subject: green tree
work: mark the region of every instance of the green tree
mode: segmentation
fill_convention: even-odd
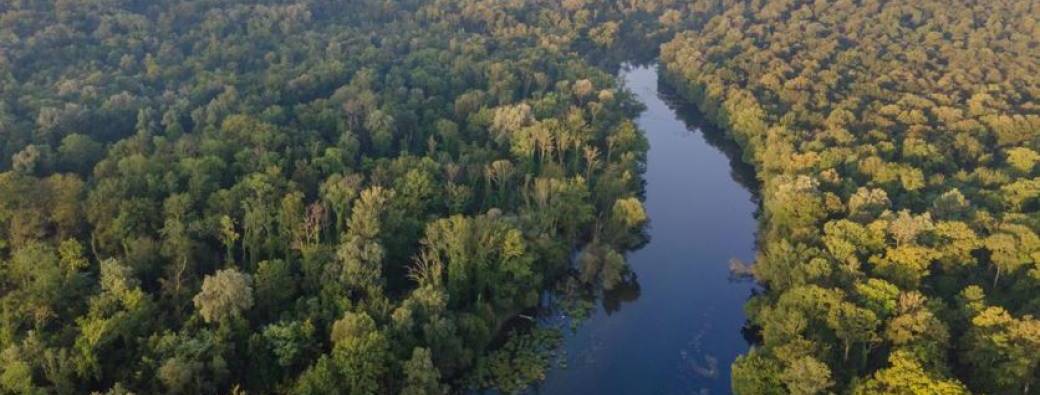
[[[63,169],[81,174],[88,174],[95,164],[101,159],[104,154],[104,146],[87,135],[74,133],[64,137],[58,150],[58,154],[61,165]]]
[[[1006,150],[1007,161],[1010,166],[1017,171],[1023,174],[1030,174],[1038,161],[1040,163],[1040,154],[1030,148],[1024,147],[1016,147]]]
[[[848,360],[851,347],[856,344],[862,344],[866,346],[876,338],[875,329],[879,323],[875,314],[870,310],[861,308],[852,303],[844,302],[831,308],[828,314],[828,325],[834,330],[836,335],[844,344],[843,360]]]
[[[365,313],[348,313],[341,320],[337,321],[333,327],[331,336],[334,346],[331,356],[331,363],[335,370],[333,382],[340,385],[331,387],[343,393],[354,394],[373,394],[379,392],[380,384],[389,370],[388,364],[391,357],[388,340],[376,327],[375,322]]]
[[[270,350],[274,355],[279,366],[286,368],[294,367],[303,361],[314,348],[315,327],[308,321],[303,322],[295,321],[290,322],[281,322],[270,324],[264,327],[261,333]]]
[[[297,281],[293,274],[290,266],[287,262],[280,260],[260,261],[253,277],[253,282],[255,290],[256,307],[259,312],[267,317],[277,317],[279,312],[291,304],[297,291]]]
[[[226,323],[233,319],[242,317],[243,313],[251,308],[254,303],[252,283],[252,279],[249,275],[244,274],[233,268],[218,270],[214,275],[207,275],[204,279],[201,290],[193,299],[194,304],[200,315],[208,323]]]
[[[889,356],[889,366],[876,372],[872,378],[852,388],[852,394],[922,394],[953,395],[965,395],[970,393],[964,385],[954,379],[948,379],[925,370],[923,366],[908,353],[898,351]]]
[[[440,383],[440,376],[439,372],[432,362],[430,350],[423,348],[414,348],[410,359],[404,363],[405,385],[401,392],[402,395],[437,395],[447,393]]]
[[[825,364],[809,356],[805,356],[791,362],[780,374],[780,379],[786,386],[789,393],[795,395],[812,395],[822,393],[835,384],[831,378],[831,371]]]
[[[1027,393],[1036,379],[1037,368],[1040,364],[1040,322],[1028,315],[1019,319],[1013,318],[1005,309],[998,307],[988,307],[973,317],[967,338],[967,347],[962,356],[973,368],[977,375],[972,379],[978,389],[989,392],[1018,392]]]
[[[776,361],[753,352],[746,355],[738,356],[732,367],[731,384],[734,394],[785,394],[784,385],[780,378],[781,370]]]

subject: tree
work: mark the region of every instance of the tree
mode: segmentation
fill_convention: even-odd
[[[923,233],[928,232],[934,229],[934,225],[930,218],[930,214],[926,213],[917,216],[913,216],[906,210],[902,210],[894,219],[889,222],[888,231],[896,242],[897,246],[912,244],[916,244],[918,237]]]
[[[234,220],[230,217],[225,215],[220,218],[218,233],[218,235],[225,247],[225,262],[229,264],[234,263],[234,248],[240,236],[236,230]]]
[[[335,323],[333,327],[331,337],[334,346],[331,356],[332,365],[336,369],[334,382],[340,385],[332,387],[349,394],[369,394],[378,392],[384,375],[388,373],[388,363],[390,356],[388,339],[377,329],[374,321],[366,313],[356,313],[348,312],[343,318]]]
[[[373,147],[377,153],[385,154],[389,154],[394,142],[395,133],[394,129],[395,121],[394,117],[381,109],[376,109],[367,115],[364,126],[369,131],[371,140]]]
[[[42,165],[43,166],[45,152],[38,147],[34,145],[29,145],[13,156],[11,160],[13,170],[20,173],[28,175],[35,175]]]
[[[223,388],[229,388],[229,348],[230,344],[223,342],[221,336],[208,329],[199,329],[191,333],[167,331],[148,338],[148,349],[155,355],[156,365],[154,378],[149,380],[147,385],[159,391],[171,393],[185,393],[190,394],[208,392],[216,392]]]
[[[1014,169],[1022,174],[1026,174],[1027,175],[1031,173],[1037,162],[1040,162],[1040,154],[1027,147],[1017,147],[1006,150],[1007,160],[1008,164]]]
[[[805,356],[791,362],[781,373],[780,378],[791,395],[811,395],[823,393],[834,384],[831,378],[831,373],[829,368],[823,363],[810,356]]]
[[[350,211],[351,204],[360,191],[362,180],[361,176],[357,175],[352,175],[344,176],[337,174],[328,177],[321,187],[321,194],[324,200],[328,203],[332,210],[336,219],[334,223],[337,230],[342,231],[346,230],[348,215]]]
[[[964,385],[954,379],[948,379],[927,371],[923,368],[922,364],[915,360],[911,354],[901,351],[897,351],[889,356],[889,367],[877,371],[872,378],[854,387],[852,393],[857,395],[876,394],[925,394],[948,395],[965,395],[970,393]]]
[[[870,260],[874,267],[874,273],[903,288],[911,289],[918,287],[922,279],[929,274],[929,269],[933,261],[939,257],[939,252],[931,248],[915,245],[905,245],[888,249],[883,257],[875,256]]]
[[[955,221],[943,222],[936,223],[935,234],[937,240],[939,256],[938,260],[948,271],[956,267],[972,267],[977,262],[974,252],[982,245],[977,235],[966,223]]]
[[[890,320],[884,332],[885,337],[898,349],[911,355],[926,368],[941,371],[947,358],[950,335],[946,325],[939,318],[926,303],[927,298],[918,292],[914,291],[900,295],[898,307],[898,315]]]
[[[225,323],[233,319],[241,318],[244,312],[252,307],[254,302],[251,277],[233,268],[218,270],[214,275],[207,275],[203,282],[201,291],[193,298],[194,305],[203,319],[209,323]]]
[[[193,389],[192,382],[193,378],[202,367],[190,361],[186,361],[176,357],[165,360],[158,370],[156,374],[167,390],[174,394],[191,393]]]
[[[603,290],[612,290],[621,282],[627,268],[624,256],[606,245],[594,241],[583,248],[577,259],[581,280],[586,284],[598,284]]]
[[[61,242],[58,247],[58,253],[61,265],[66,277],[71,277],[88,268],[90,264],[88,260],[84,257],[84,248],[76,239],[68,239]]]
[[[196,245],[189,233],[188,227],[190,204],[190,197],[185,194],[179,194],[167,198],[164,204],[164,209],[166,216],[161,232],[163,239],[161,250],[164,257],[170,260],[173,264],[166,266],[166,277],[162,280],[166,296],[174,301],[174,305],[178,307],[174,312],[179,316],[181,312],[181,301],[188,297],[188,285],[197,273],[193,257]]]
[[[99,161],[104,154],[104,146],[86,135],[74,133],[64,137],[58,150],[59,159],[63,169],[81,174],[85,174],[89,173],[95,163]]]
[[[775,360],[753,352],[746,355],[737,356],[732,368],[731,386],[734,394],[768,394],[779,395],[785,393],[783,383],[780,378],[781,370]]]
[[[100,263],[100,293],[91,297],[88,302],[88,313],[76,319],[78,333],[74,343],[76,372],[80,375],[98,377],[120,368],[122,363],[129,363],[136,357],[135,353],[140,338],[152,328],[155,306],[150,297],[141,287],[131,268],[114,259],[108,259]]]
[[[1040,177],[1030,179],[1022,179],[1006,185],[1000,188],[1000,194],[1009,210],[1020,210],[1026,207],[1030,204],[1035,204],[1039,201],[1037,196],[1040,196]]]
[[[293,387],[293,392],[298,394],[313,395],[330,395],[340,393],[342,389],[336,376],[336,367],[334,367],[332,359],[328,355],[323,355],[318,359],[316,363],[301,374]]]
[[[437,395],[447,393],[440,383],[440,376],[439,372],[432,362],[430,350],[418,347],[413,350],[411,359],[404,363],[405,385],[401,392],[402,395]]]
[[[860,343],[866,344],[876,339],[875,329],[879,323],[875,314],[870,310],[861,308],[852,303],[844,302],[836,306],[832,307],[828,315],[828,324],[835,332],[838,337],[844,344],[843,360],[847,361],[851,347],[855,344]]]
[[[764,207],[770,218],[773,228],[780,232],[785,232],[790,235],[792,239],[797,240],[807,237],[815,226],[816,222],[822,218],[825,213],[818,188],[818,180],[808,176],[799,176],[797,177],[784,177],[772,184],[770,194],[775,197]]]
[[[633,231],[638,229],[647,222],[648,217],[641,202],[636,198],[630,198],[617,199],[613,206],[610,219],[611,227],[608,237],[614,240],[618,240],[619,244],[623,244]]]
[[[1025,316],[1020,319],[1014,319],[1005,309],[998,307],[987,307],[971,319],[971,327],[967,336],[967,348],[962,355],[978,375],[974,379],[975,386],[985,391],[1000,392],[1017,392],[1028,393],[1030,387],[1036,379],[1037,368],[1040,364],[1040,322],[1029,316]]]
[[[882,320],[886,319],[896,313],[900,294],[900,289],[896,286],[882,279],[871,278],[866,281],[855,285],[855,290],[861,305],[874,312],[877,317]]]
[[[253,277],[255,288],[257,310],[266,317],[277,317],[278,313],[290,306],[297,289],[297,281],[294,277],[290,266],[287,262],[280,260],[260,261]]]
[[[24,325],[39,330],[56,318],[64,302],[73,296],[67,287],[66,277],[57,255],[51,246],[38,242],[33,242],[14,251],[4,270],[9,295],[5,295],[4,301],[12,307],[7,307],[9,316],[4,320],[7,328],[18,328]]]
[[[527,242],[522,233],[511,224],[499,217],[485,215],[474,218],[455,216],[428,224],[422,243],[424,248],[420,256],[431,264],[444,268],[445,284],[455,306],[471,307],[489,303],[503,312],[533,305],[537,300],[537,295],[531,292],[541,279],[535,269],[533,256],[528,252]]]
[[[491,131],[494,135],[494,140],[500,144],[507,143],[514,134],[530,124],[534,119],[531,106],[525,103],[521,103],[516,105],[504,106],[495,109],[493,119],[491,126]]]
[[[1032,253],[1040,249],[1040,238],[1034,232],[1024,225],[1006,223],[1001,225],[998,232],[994,232],[983,241],[983,245],[990,251],[990,259],[995,269],[993,286],[996,286],[1002,273],[1013,273],[1032,261]]]
[[[49,193],[45,202],[38,202],[38,204],[46,204],[49,215],[49,221],[53,226],[55,235],[59,238],[67,238],[80,236],[84,222],[83,213],[81,208],[84,191],[87,187],[83,181],[77,176],[72,174],[56,174],[43,179],[41,184]]]
[[[823,242],[831,256],[839,262],[844,270],[853,274],[859,271],[862,263],[866,258],[881,252],[885,245],[885,235],[878,225],[883,226],[883,222],[877,221],[865,226],[849,220],[828,221],[824,226]]]
[[[295,321],[289,322],[280,322],[267,325],[262,329],[262,337],[275,357],[278,365],[284,368],[293,367],[304,360],[313,347],[315,327],[308,321],[303,322]]]
[[[380,282],[385,251],[379,240],[382,223],[386,208],[390,201],[395,195],[394,190],[387,190],[380,187],[373,187],[363,191],[354,205],[348,225],[348,229],[337,251],[337,257],[342,268],[341,280],[358,291],[373,291],[381,286]]]
[[[33,370],[31,366],[23,360],[17,347],[12,346],[0,352],[0,359],[3,363],[0,369],[0,386],[4,391],[12,393],[31,394],[37,393],[42,394],[44,391],[36,387],[33,382]]]
[[[932,215],[939,219],[958,220],[965,219],[970,210],[970,204],[964,196],[958,189],[955,188],[942,194],[933,202],[931,210]]]

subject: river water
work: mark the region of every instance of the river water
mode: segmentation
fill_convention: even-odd
[[[728,266],[733,257],[749,263],[754,255],[755,213],[757,204],[749,187],[753,179],[746,167],[724,152],[734,152],[732,145],[700,120],[696,111],[660,91],[656,67],[623,67],[619,77],[647,108],[636,121],[650,142],[646,175],[646,207],[650,220],[649,243],[628,255],[628,263],[637,276],[638,287],[629,289],[625,298],[604,298],[589,318],[565,338],[560,359],[548,373],[545,381],[530,389],[533,394],[722,394],[730,392],[730,366],[735,357],[749,348],[740,331],[746,319],[742,307],[755,286],[747,281],[731,281]]]

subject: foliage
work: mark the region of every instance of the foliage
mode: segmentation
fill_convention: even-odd
[[[683,32],[662,47],[661,57],[670,81],[743,147],[744,160],[756,167],[762,186],[761,253],[752,270],[766,289],[748,304],[751,324],[761,332],[764,343],[734,365],[734,389],[744,394],[773,390],[778,376],[787,392],[922,393],[1026,393],[1038,374],[1031,328],[1037,311],[1038,222],[1036,153],[1040,143],[1040,91],[1037,17],[1040,5],[1034,1],[957,2],[886,0],[846,1],[728,1],[699,28]]]
[[[639,108],[610,74],[588,63],[581,54],[610,50],[631,33],[660,35],[655,25],[624,18],[642,11],[620,3],[573,3],[557,14],[560,4],[534,0],[501,7],[497,1],[176,0],[163,2],[90,0],[4,2],[0,12],[0,234],[0,393],[446,393],[477,366],[523,367],[522,380],[537,380],[545,364],[514,346],[494,357],[505,322],[539,303],[539,293],[569,278],[569,252],[595,239],[608,253],[598,286],[612,287],[625,271],[623,252],[636,242],[645,218],[639,195],[646,143],[631,122]],[[516,389],[527,382],[501,379],[483,381]]]

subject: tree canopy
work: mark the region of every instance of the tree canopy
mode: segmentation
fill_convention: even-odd
[[[1040,141],[1039,70],[1040,3],[1033,1],[729,1],[700,28],[682,32],[662,47],[661,57],[669,80],[742,146],[745,161],[754,165],[762,184],[761,251],[753,272],[766,289],[747,305],[752,324],[764,342],[734,365],[733,388],[743,393],[791,392],[916,393],[1027,393],[1038,375],[1032,331],[1037,313],[1040,217],[1036,162]]]
[[[127,0],[29,1],[0,4],[0,227],[0,393],[440,393],[472,383],[506,384],[515,390],[535,378],[547,361],[535,357],[522,375],[500,369],[523,362],[508,352],[489,356],[508,319],[538,304],[540,292],[571,277],[571,252],[589,243],[610,252],[600,282],[583,283],[590,291],[615,282],[626,271],[622,252],[638,243],[645,218],[639,195],[646,143],[631,121],[641,108],[610,74],[586,61],[580,53],[613,47],[621,32],[621,17],[637,9],[617,4],[483,1],[178,0],[161,2]],[[496,363],[496,382],[466,378]]]
[[[17,0],[0,3],[0,234],[0,393],[442,393],[468,386],[515,392],[545,376],[546,355],[560,335],[540,328],[524,333],[507,330],[509,319],[537,305],[542,291],[560,284],[590,293],[615,287],[627,273],[623,253],[640,244],[647,217],[640,196],[647,143],[633,122],[641,107],[607,70],[624,59],[660,57],[665,78],[736,141],[761,182],[760,250],[752,271],[763,287],[746,306],[756,345],[733,365],[732,389],[739,393],[1026,393],[1040,374],[1040,143],[1040,1],[838,0],[523,0],[343,1],[321,0]]]

